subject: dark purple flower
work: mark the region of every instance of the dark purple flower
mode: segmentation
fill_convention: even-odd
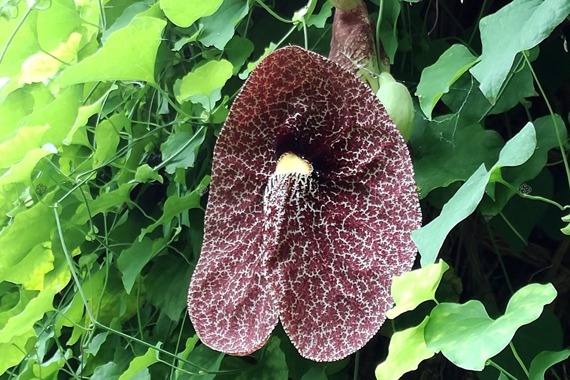
[[[216,144],[202,253],[190,283],[188,306],[193,325],[203,343],[214,349],[233,355],[247,355],[262,347],[279,321],[302,356],[317,361],[337,361],[359,349],[379,330],[392,303],[390,292],[392,277],[411,269],[416,253],[410,232],[420,227],[421,218],[411,162],[405,143],[374,93],[354,75],[327,58],[295,46],[279,49],[262,61],[249,78],[234,103]]]

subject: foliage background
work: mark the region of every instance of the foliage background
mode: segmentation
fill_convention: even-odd
[[[373,378],[376,366],[386,358],[391,334],[436,320],[436,307],[446,301],[453,307],[469,300],[479,300],[493,319],[503,314],[515,290],[532,283],[553,283],[555,290],[529,294],[510,311],[526,320],[506,323],[515,336],[507,348],[494,343],[496,331],[490,328],[475,345],[461,326],[464,311],[435,330],[454,348],[486,363],[484,371],[467,370],[471,365],[452,360],[441,345],[425,362],[409,341],[401,343],[403,354],[392,358],[398,367],[412,357],[408,378],[541,378],[547,367],[546,378],[569,378],[570,317],[568,311],[570,272],[568,225],[569,173],[566,153],[570,103],[570,56],[568,49],[570,4],[565,0],[468,1],[450,0],[417,1],[373,0],[366,2],[392,64],[391,72],[412,91],[416,108],[415,127],[410,143],[426,224],[434,219],[427,241],[417,237],[423,265],[435,261],[436,253],[452,268],[435,273],[420,272],[436,289],[386,325],[372,341],[357,354],[336,363],[314,363],[301,358],[279,329],[261,351],[247,358],[230,358],[199,344],[185,311],[187,285],[200,251],[213,145],[234,96],[259,59],[280,45],[299,44],[327,56],[332,22],[330,4],[319,0],[313,13],[293,20],[294,13],[307,4],[301,1],[193,0],[100,0],[1,0],[0,11],[0,377],[8,379],[88,378],[95,379],[316,379]],[[486,177],[477,183],[480,195],[464,190],[448,207],[443,219],[436,219],[443,207],[483,163]],[[434,348],[426,329],[417,344]],[[484,356],[490,347],[502,353]],[[439,247],[432,237],[440,235],[443,245]]]

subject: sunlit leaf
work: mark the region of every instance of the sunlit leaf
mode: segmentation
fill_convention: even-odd
[[[386,313],[387,318],[393,319],[407,311],[413,310],[423,302],[431,300],[435,301],[435,293],[444,273],[450,267],[444,261],[440,260],[437,264],[430,264],[422,268],[414,270],[393,278],[391,289],[391,294],[396,305]]]
[[[139,17],[133,19],[129,25],[113,33],[99,51],[63,71],[58,79],[58,83],[62,86],[68,86],[72,84],[96,81],[129,80],[139,80],[154,83],[154,68],[157,49],[162,39],[162,31],[166,24],[164,20],[148,17]]]
[[[544,306],[555,300],[557,292],[551,284],[530,284],[517,291],[511,298],[508,304],[504,315],[494,320],[490,318],[481,302],[472,300],[463,304],[441,303],[432,310],[429,322],[425,329],[425,337],[428,348],[436,352],[440,352],[454,364],[464,369],[480,371],[484,368],[487,360],[496,355],[504,349],[512,339],[515,333],[520,327],[537,319],[541,315]],[[453,334],[448,333],[453,330]]]
[[[170,0],[160,0],[160,7],[168,18],[171,21],[178,26],[183,27],[188,27],[200,18],[211,15],[221,6],[223,0],[211,0],[207,1],[199,0],[188,0],[184,1]]]
[[[424,331],[430,317],[426,317],[420,325],[396,332],[391,337],[388,349],[388,355],[385,361],[378,365],[375,371],[376,379],[381,380],[398,380],[406,373],[415,370],[422,361],[431,358],[435,353],[427,347],[424,337]]]
[[[189,73],[180,80],[176,81],[175,88],[176,98],[179,103],[189,101],[202,104],[208,110],[212,109],[217,101],[221,98],[221,89],[227,81],[232,76],[233,70],[233,66],[228,60],[221,60],[219,61],[210,61]]]
[[[93,158],[93,167],[96,168],[105,164],[105,162],[111,159],[115,154],[120,141],[120,133],[123,129],[127,128],[130,123],[129,119],[125,116],[120,114],[114,114],[112,117],[99,123],[95,129],[95,152]]]

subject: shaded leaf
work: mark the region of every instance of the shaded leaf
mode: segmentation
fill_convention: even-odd
[[[160,240],[154,242],[146,236],[140,241],[136,241],[128,248],[121,252],[117,261],[117,265],[122,274],[121,278],[127,293],[129,295],[135,282],[135,281],[146,264],[158,253],[157,248],[160,250],[164,246]],[[158,245],[152,243],[158,243],[159,247],[155,247]]]
[[[567,360],[570,356],[570,348],[559,352],[547,351],[542,352],[535,357],[531,363],[529,370],[529,380],[543,380],[545,375],[546,370],[555,364]]]
[[[196,158],[197,152],[204,140],[206,129],[202,126],[196,133],[182,132],[170,135],[168,139],[161,145],[161,149],[163,157],[163,165],[168,173],[173,174],[177,168],[186,169],[193,167]]]
[[[480,62],[470,70],[472,74],[480,83],[481,91],[494,105],[508,74],[512,67],[516,55],[521,52],[533,48],[546,38],[570,13],[570,3],[566,0],[515,0],[493,14],[481,19],[479,26],[483,48]]]
[[[422,72],[421,77],[416,92],[419,99],[420,106],[425,115],[431,120],[432,114],[432,110],[441,96],[449,91],[451,85],[465,73],[470,68],[474,65],[477,59],[464,45],[455,44],[445,51],[434,64],[426,68]]]
[[[285,355],[280,347],[280,339],[274,335],[269,340],[265,347],[262,361],[256,365],[254,369],[250,371],[245,371],[240,373],[236,376],[236,380],[263,380],[267,379],[286,380],[289,378],[288,373],[288,367],[285,359]]]
[[[215,13],[210,16],[202,18],[200,21],[201,32],[198,39],[204,46],[213,46],[220,50],[224,50],[226,45],[234,35],[236,25],[248,12],[248,2],[245,0],[224,0],[219,8]]]

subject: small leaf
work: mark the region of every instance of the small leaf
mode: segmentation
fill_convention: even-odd
[[[99,123],[95,129],[95,152],[93,156],[93,167],[94,169],[104,165],[115,155],[120,141],[120,131],[126,128],[130,125],[130,120],[125,115],[119,114],[115,114],[109,118]]]
[[[128,368],[119,378],[119,380],[128,380],[136,378],[139,373],[144,371],[148,371],[148,367],[160,361],[157,350],[151,347],[149,347],[146,353],[143,355],[135,357],[130,363]],[[160,343],[159,343],[157,347],[160,347]]]
[[[416,93],[419,99],[421,109],[430,121],[432,116],[432,111],[437,102],[443,95],[449,91],[451,85],[458,79],[471,67],[477,62],[477,58],[463,45],[455,44],[445,51],[434,64],[424,69],[421,75],[420,82],[417,88]]]
[[[145,236],[141,241],[136,241],[128,248],[121,252],[117,261],[117,265],[122,274],[121,278],[127,293],[129,295],[137,278],[141,273],[145,265],[157,254],[162,247],[158,247],[158,249],[152,240]],[[159,239],[155,242],[160,242],[159,246],[162,245]]]
[[[163,178],[156,170],[152,168],[147,164],[143,164],[137,168],[135,175],[135,181],[141,183],[151,182],[155,180],[163,184]]]
[[[382,46],[387,54],[391,64],[394,64],[394,59],[398,46],[398,35],[397,24],[401,9],[401,4],[399,0],[391,0],[383,2],[382,15],[379,34]]]
[[[287,362],[284,354],[280,347],[280,339],[274,335],[265,346],[263,358],[261,362],[257,364],[253,370],[249,371],[245,371],[238,374],[235,379],[238,380],[263,380],[267,379],[282,380],[289,380]]]
[[[103,47],[95,53],[63,71],[58,79],[58,83],[62,86],[68,86],[73,84],[100,81],[127,80],[139,80],[154,83],[154,69],[157,51],[162,39],[162,31],[166,25],[166,21],[151,17],[137,17],[127,26],[110,35]]]
[[[224,50],[226,45],[234,35],[236,25],[241,19],[247,15],[249,9],[247,0],[225,0],[213,15],[200,19],[200,27],[201,31],[198,40],[206,46],[213,46],[220,50]]]
[[[177,168],[186,169],[193,167],[199,147],[204,141],[206,129],[202,126],[196,133],[182,132],[170,135],[166,142],[161,145],[161,149],[163,156],[163,164],[167,173],[173,174]]]
[[[515,57],[518,53],[535,47],[547,37],[570,13],[570,3],[566,0],[514,0],[493,14],[481,19],[479,26],[483,48],[482,49],[481,61],[471,69],[471,73],[480,83],[481,92],[495,105],[502,87],[513,65]]]
[[[172,0],[160,0],[160,6],[167,18],[176,25],[185,28],[191,26],[194,22],[200,18],[211,15],[220,7],[224,0],[210,0],[206,1],[202,0],[188,0],[184,1]]]
[[[529,370],[529,380],[543,380],[545,377],[545,373],[548,368],[557,363],[567,360],[570,356],[570,348],[562,351],[557,352],[549,351],[544,351],[537,355],[532,361]]]
[[[411,271],[394,277],[391,288],[391,294],[396,305],[385,314],[387,318],[393,319],[407,311],[414,310],[417,306],[426,301],[435,300],[435,294],[444,273],[450,266],[441,260],[436,264],[430,264],[422,268]]]
[[[425,331],[425,337],[428,348],[436,352],[440,352],[453,363],[462,368],[469,370],[481,371],[485,366],[486,361],[499,353],[509,344],[515,333],[520,327],[537,319],[542,312],[544,306],[554,300],[556,296],[556,289],[550,284],[530,284],[516,292],[511,298],[508,304],[504,315],[494,320],[489,317],[482,303],[478,301],[472,300],[464,304],[441,303],[432,310],[429,321]]]
[[[215,104],[221,97],[221,89],[233,73],[233,66],[228,60],[221,60],[219,61],[210,61],[189,73],[180,80],[176,80],[175,89],[176,98],[179,104],[189,100],[194,103],[198,103],[202,104],[204,108],[209,110],[213,109]]]
[[[424,339],[424,331],[430,317],[426,316],[420,325],[397,332],[392,335],[389,345],[387,359],[376,367],[375,374],[377,380],[398,380],[406,373],[414,370],[418,368],[419,363],[434,356],[434,352],[428,348]]]
[[[492,171],[499,168],[507,166],[518,166],[523,164],[531,157],[535,150],[537,142],[536,139],[536,132],[534,126],[530,121],[523,128],[523,129],[507,142],[500,152],[499,159],[491,170]]]

